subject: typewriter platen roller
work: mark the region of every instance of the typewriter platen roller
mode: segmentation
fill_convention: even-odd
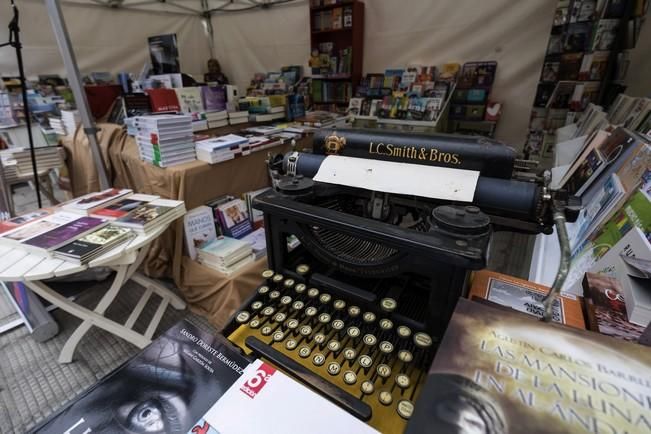
[[[234,316],[224,330],[225,336],[244,351],[274,364],[346,410],[384,433],[402,433],[409,420],[436,349],[459,297],[465,296],[469,271],[484,268],[491,233],[496,227],[515,229],[533,233],[547,231],[551,226],[550,209],[563,203],[563,194],[549,192],[546,186],[515,181],[504,175],[512,153],[503,149],[491,149],[492,156],[501,162],[499,168],[486,166],[486,171],[500,177],[480,176],[473,203],[453,203],[316,182],[311,179],[326,155],[293,153],[269,159],[274,188],[256,198],[254,206],[264,212],[269,266],[253,296]],[[447,137],[450,147],[460,140]],[[368,140],[373,140],[372,132],[364,132]],[[473,161],[481,161],[473,148]]]

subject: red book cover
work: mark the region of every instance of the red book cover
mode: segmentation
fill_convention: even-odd
[[[180,112],[180,106],[176,92],[172,89],[161,88],[159,89],[151,89],[147,90],[147,94],[149,95],[150,99],[152,112],[156,113],[167,112]]]

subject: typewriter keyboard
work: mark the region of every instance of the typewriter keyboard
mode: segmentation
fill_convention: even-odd
[[[434,354],[433,340],[428,334],[399,323],[392,313],[397,309],[397,301],[390,298],[382,298],[374,310],[361,308],[355,302],[267,270],[263,274],[265,281],[257,290],[256,296],[234,316],[234,326],[228,339],[248,353],[264,359],[298,378],[383,433],[402,433],[410,417]],[[302,264],[296,270],[303,275],[310,268]]]

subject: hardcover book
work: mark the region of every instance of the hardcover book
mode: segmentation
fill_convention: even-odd
[[[545,323],[521,313],[484,305],[461,298],[436,354],[407,430],[406,434],[475,432],[522,434],[593,433],[640,433],[650,431],[648,394],[651,375],[651,352],[647,347],[552,323]]]
[[[153,432],[171,434],[185,434],[234,383],[243,373],[249,362],[220,336],[207,331],[188,320],[183,320],[171,328],[125,364],[114,371],[34,431],[38,433],[49,434],[96,432],[110,433],[139,432]]]
[[[181,109],[176,92],[172,89],[159,88],[157,89],[149,89],[146,91],[149,96],[151,104],[152,113],[166,113],[170,112],[177,113],[181,111]]]
[[[82,217],[72,222],[67,223],[23,242],[23,244],[46,250],[53,250],[75,239],[79,238],[96,229],[107,224],[107,220],[93,217]]]

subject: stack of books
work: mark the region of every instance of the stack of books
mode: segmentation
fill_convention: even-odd
[[[223,127],[228,125],[228,113],[224,110],[222,111],[211,111],[204,114],[205,119],[207,122],[208,128],[218,128]]]
[[[197,159],[212,164],[233,159],[237,156],[245,155],[250,152],[248,138],[232,134],[229,135],[203,140],[196,143],[196,151]]]
[[[53,252],[53,257],[61,259],[81,265],[86,264],[92,260],[100,256],[118,245],[124,243],[135,235],[132,231],[126,228],[119,227],[112,225],[107,225],[60,247]]]
[[[61,110],[61,121],[66,135],[71,135],[75,133],[77,126],[80,122],[80,116],[78,110]]]
[[[195,149],[192,136],[193,132],[192,116],[164,115],[157,116],[139,116],[134,119],[134,125],[137,130],[136,140],[138,144],[141,159],[160,167],[168,167],[196,160]]]
[[[232,125],[247,123],[249,120],[249,112],[246,110],[242,111],[236,111],[228,112],[228,122],[231,126]]]
[[[208,121],[204,119],[196,119],[192,121],[192,132],[198,132],[207,130],[209,128],[208,123]]]
[[[34,149],[35,158],[38,172],[42,173],[43,172],[50,169],[58,169],[64,164],[60,153],[60,149],[56,146],[48,146],[46,147],[39,147]],[[23,151],[14,152],[13,157],[16,161],[16,167],[19,174],[33,174],[33,167],[31,157],[31,152],[28,150],[21,150]]]
[[[178,218],[184,215],[186,211],[184,202],[182,201],[163,199],[157,199],[135,209],[125,216],[114,221],[115,225],[128,228],[140,234],[148,234],[160,227],[167,225]]]
[[[241,240],[247,242],[251,245],[252,251],[254,255],[255,260],[259,259],[266,255],[267,250],[266,245],[266,236],[264,228],[260,227],[242,238]]]
[[[197,261],[203,265],[214,269],[227,275],[231,275],[254,260],[251,244],[245,241],[227,237],[219,237],[211,242],[200,247],[197,252]]]
[[[101,209],[121,200],[132,193],[132,190],[128,189],[119,189],[112,188],[99,192],[94,192],[75,199],[62,205],[61,208],[66,211],[84,215],[90,215]],[[104,218],[104,216],[99,217]]]
[[[67,135],[62,121],[60,118],[52,117],[49,118],[49,123],[52,130],[58,135],[65,136]]]
[[[27,213],[4,221],[0,221],[0,234],[16,229],[36,220],[38,220],[51,214],[52,214],[52,210],[46,209],[41,209],[36,211]]]

